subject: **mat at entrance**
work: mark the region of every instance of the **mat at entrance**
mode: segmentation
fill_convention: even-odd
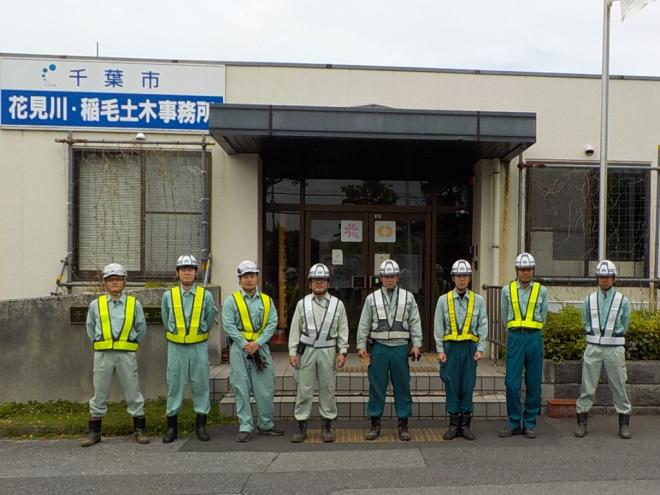
[[[395,428],[383,428],[380,435],[376,440],[370,441],[365,440],[364,436],[367,430],[363,428],[335,428],[334,430],[336,437],[335,443],[368,443],[372,444],[377,443],[400,443],[398,436],[398,430]],[[442,436],[446,430],[438,428],[408,428],[413,442],[443,442]],[[305,442],[313,444],[323,443],[320,429],[309,429],[307,438]]]

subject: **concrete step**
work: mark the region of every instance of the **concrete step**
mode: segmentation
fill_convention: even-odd
[[[413,406],[412,417],[418,419],[446,419],[446,396],[440,393],[425,395],[413,395]],[[484,418],[501,418],[506,417],[506,401],[504,393],[486,393],[481,392],[473,394],[474,416]],[[357,419],[364,420],[367,416],[368,395],[337,395],[338,419],[344,420]],[[278,419],[292,419],[295,400],[295,394],[274,396],[274,417]],[[235,397],[231,394],[227,394],[219,400],[220,413],[226,416],[235,416],[236,412]],[[394,402],[392,395],[386,398],[385,408],[383,416],[388,418],[395,417]],[[318,396],[313,399],[312,416],[318,415]],[[253,398],[251,398],[252,414],[256,416],[256,405]]]
[[[354,393],[367,392],[369,388],[368,375],[362,371],[355,373],[337,373],[336,394],[341,395],[349,395]],[[415,395],[425,395],[444,391],[444,385],[438,373],[422,373],[411,373],[411,392]],[[504,376],[478,376],[476,381],[475,392],[505,393]],[[224,394],[231,392],[231,385],[228,376],[211,376],[211,387],[212,397],[217,400]],[[282,395],[296,392],[296,383],[293,375],[275,377],[275,395]]]

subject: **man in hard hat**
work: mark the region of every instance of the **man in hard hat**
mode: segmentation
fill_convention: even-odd
[[[327,266],[320,262],[311,267],[308,275],[309,285],[312,292],[298,302],[292,319],[289,336],[289,364],[298,370],[297,383],[297,393],[294,416],[298,423],[298,431],[290,438],[293,443],[303,442],[307,436],[307,422],[311,413],[314,390],[318,382],[319,412],[323,420],[321,434],[323,442],[335,442],[335,436],[330,424],[337,416],[337,407],[335,393],[336,377],[335,370],[344,366],[348,349],[348,322],[343,302],[328,293],[330,285],[330,272]]]
[[[503,287],[501,294],[501,311],[503,324],[508,331],[506,355],[506,374],[505,379],[508,419],[507,423],[499,432],[500,438],[520,434],[530,439],[536,438],[536,422],[541,406],[541,386],[543,362],[543,342],[542,331],[547,315],[547,289],[533,279],[536,265],[532,254],[524,252],[515,257],[516,280]],[[521,390],[523,371],[525,377],[526,393],[524,411],[521,403]]]
[[[576,404],[577,420],[578,425],[575,433],[576,437],[586,437],[588,414],[593,404],[603,364],[606,371],[608,384],[614,406],[619,418],[619,436],[624,439],[631,439],[630,423],[631,405],[626,388],[627,376],[625,358],[625,334],[629,328],[631,310],[629,299],[613,288],[617,272],[615,264],[608,260],[601,260],[596,267],[598,290],[590,294],[584,301],[582,312],[583,323],[586,334],[586,348],[583,356],[582,379],[580,394]]]
[[[86,321],[87,334],[93,345],[94,353],[93,381],[94,387],[94,397],[89,401],[91,417],[88,436],[80,443],[84,447],[92,446],[101,440],[101,429],[102,419],[107,412],[107,402],[112,376],[117,373],[127,404],[127,411],[133,418],[135,440],[142,445],[150,442],[146,432],[146,423],[144,413],[144,399],[139,389],[138,372],[136,353],[139,343],[146,334],[146,324],[141,304],[135,297],[124,293],[127,273],[123,266],[117,263],[110,263],[103,269],[102,278],[106,293],[90,303]]]
[[[451,267],[451,278],[456,288],[439,298],[436,307],[434,322],[434,334],[440,367],[440,375],[445,385],[447,413],[450,419],[449,427],[443,436],[443,440],[451,440],[459,436],[469,440],[474,440],[476,435],[470,430],[473,408],[472,396],[476,381],[477,363],[482,357],[488,333],[488,321],[486,309],[482,297],[467,288],[471,281],[472,270],[469,261],[459,259]]]
[[[215,317],[217,312],[211,292],[195,282],[199,266],[196,258],[188,253],[178,257],[176,264],[176,275],[179,283],[163,294],[161,307],[162,319],[168,341],[167,374],[168,393],[167,398],[167,430],[162,442],[171,444],[178,436],[178,414],[182,406],[186,383],[190,381],[192,394],[193,408],[196,414],[196,435],[199,440],[208,442],[209,436],[206,428],[207,416],[210,410],[209,375],[208,335],[214,324]]]
[[[257,264],[251,260],[244,260],[237,266],[239,289],[225,299],[222,311],[223,327],[229,338],[230,344],[230,382],[235,395],[237,415],[239,422],[239,431],[236,442],[248,442],[253,428],[253,422],[250,399],[250,391],[254,394],[257,410],[257,433],[261,435],[280,436],[284,433],[273,424],[273,399],[275,378],[268,343],[274,333],[277,323],[277,312],[271,298],[258,289],[259,271]]]
[[[399,287],[400,269],[396,261],[389,259],[382,262],[379,268],[382,287],[367,296],[362,310],[357,333],[357,343],[358,355],[362,358],[370,358],[370,364],[368,369],[369,391],[368,414],[370,418],[370,428],[364,438],[368,440],[375,440],[380,435],[381,419],[384,409],[387,387],[391,379],[393,387],[395,410],[398,420],[399,440],[409,441],[411,437],[408,428],[408,419],[411,415],[412,403],[410,384],[409,355],[418,360],[421,355],[422,336],[421,321],[417,304],[412,293]],[[370,350],[366,349],[369,342]]]

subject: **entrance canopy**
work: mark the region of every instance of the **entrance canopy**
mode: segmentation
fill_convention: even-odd
[[[474,162],[480,159],[500,158],[507,161],[536,142],[536,114],[515,112],[446,111],[399,109],[376,106],[354,107],[317,107],[231,104],[211,105],[210,133],[228,154],[257,153],[264,157],[276,159],[284,156],[299,155],[312,149],[329,154],[339,146],[345,152],[347,148],[362,153],[383,151],[383,147],[391,151],[414,150],[414,154],[431,154]]]

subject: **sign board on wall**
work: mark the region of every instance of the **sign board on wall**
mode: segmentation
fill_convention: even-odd
[[[56,58],[0,58],[0,124],[4,127],[27,127],[116,129],[131,129],[191,131],[207,130],[211,103],[222,103],[224,94],[224,65],[186,63]]]

